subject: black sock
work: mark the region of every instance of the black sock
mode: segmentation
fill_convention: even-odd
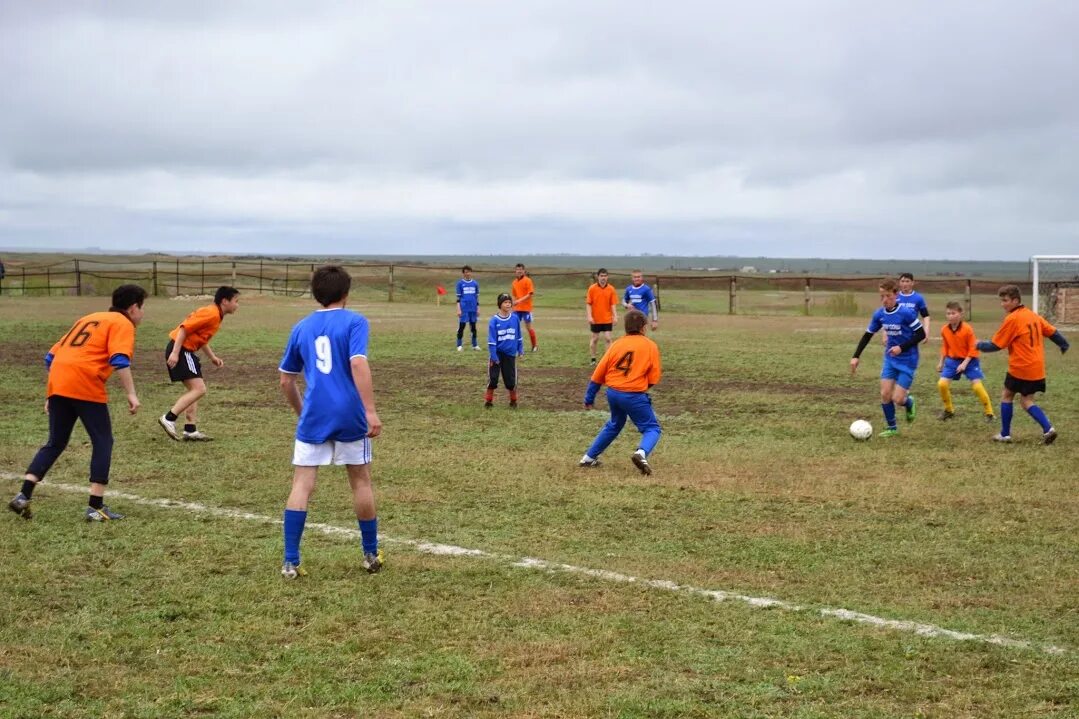
[[[166,413],[165,417],[167,421],[173,422],[177,420],[178,416],[170,410]]]
[[[103,497],[91,495],[89,497],[89,506],[94,509],[101,509],[103,506]]]
[[[34,490],[36,486],[35,482],[28,480],[24,480],[22,484],[21,493],[25,498],[29,500],[32,496]]]
[[[186,432],[191,433],[196,431],[196,425],[194,424],[185,424],[184,427],[184,432]]]

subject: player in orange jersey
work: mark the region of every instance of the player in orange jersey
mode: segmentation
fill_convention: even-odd
[[[1007,348],[1010,354],[1001,402],[1001,432],[993,439],[1002,442],[1011,442],[1010,426],[1013,414],[1013,399],[1016,394],[1020,395],[1021,406],[1040,426],[1043,432],[1043,443],[1047,445],[1055,441],[1057,433],[1042,410],[1035,404],[1034,394],[1046,391],[1043,337],[1047,337],[1057,345],[1063,354],[1070,347],[1065,338],[1046,320],[1023,305],[1019,288],[1014,285],[1006,285],[998,291],[1001,305],[1006,314],[1003,323],[991,340],[978,342],[976,348],[982,352],[994,352]]]
[[[969,324],[963,322],[963,308],[959,302],[951,301],[946,304],[947,323],[941,328],[942,345],[937,370],[940,375],[938,382],[938,388],[944,407],[938,417],[942,420],[948,420],[954,417],[954,404],[952,400],[950,385],[952,380],[965,376],[971,382],[972,390],[982,404],[986,421],[991,421],[995,419],[990,398],[982,381],[984,377],[981,367],[974,333]]]
[[[239,302],[239,291],[233,287],[220,286],[215,293],[214,303],[200,308],[189,314],[181,324],[170,333],[170,340],[165,349],[166,363],[170,378],[174,382],[182,382],[186,390],[167,413],[159,417],[159,423],[169,436],[175,440],[208,441],[212,439],[197,429],[197,403],[207,392],[202,373],[201,364],[196,353],[201,349],[216,367],[223,367],[224,361],[214,353],[209,343],[218,330],[224,317],[237,311]],[[185,416],[186,422],[181,434],[176,427],[176,421],[182,412]]]
[[[535,353],[538,349],[536,334],[532,326],[533,319],[532,315],[534,291],[534,286],[532,280],[526,273],[525,265],[518,262],[515,266],[515,278],[511,285],[512,305],[517,317],[524,326],[529,336],[531,345],[531,351]]]
[[[126,393],[130,413],[135,414],[140,406],[130,368],[135,346],[135,329],[142,319],[146,291],[138,285],[124,285],[114,289],[110,310],[82,316],[45,356],[48,375],[45,409],[49,417],[49,436],[28,467],[20,492],[7,504],[10,510],[27,519],[32,518],[31,501],[34,490],[67,446],[76,422],[81,421],[91,440],[90,493],[85,520],[99,522],[121,519],[125,516],[109,509],[103,502],[111,466],[113,439],[106,387],[107,377],[116,372]]]
[[[593,373],[584,398],[585,408],[592,408],[599,389],[602,385],[607,384],[607,398],[611,416],[579,463],[580,467],[595,467],[600,465],[599,456],[620,433],[625,424],[627,417],[632,420],[642,435],[638,448],[631,456],[631,460],[642,474],[651,475],[652,469],[647,458],[660,439],[661,429],[653,409],[648,390],[661,379],[661,365],[658,346],[643,334],[647,319],[639,310],[629,310],[624,319],[626,335],[615,341],[606,351]]]
[[[596,349],[601,332],[606,342],[606,348],[610,347],[612,340],[611,332],[614,324],[617,320],[616,307],[618,303],[617,295],[613,287],[608,284],[609,272],[604,268],[600,268],[596,274],[596,282],[589,287],[586,296],[586,316],[590,327],[591,335],[589,349],[592,366],[596,364]]]

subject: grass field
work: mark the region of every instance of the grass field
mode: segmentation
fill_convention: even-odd
[[[360,570],[358,540],[341,530],[355,529],[342,471],[325,471],[312,510],[303,550],[309,577],[292,583],[280,579],[280,515],[289,486],[293,418],[278,393],[276,367],[290,326],[314,307],[310,300],[246,297],[212,344],[227,366],[210,371],[200,427],[218,440],[205,445],[168,440],[155,421],[176,396],[160,361],[167,332],[198,302],[150,300],[133,368],[143,408],[133,419],[113,386],[116,442],[111,504],[129,519],[102,526],[81,521],[89,446],[81,429],[36,496],[33,522],[1,515],[0,717],[1079,717],[1079,492],[1079,367],[1047,344],[1049,392],[1041,402],[1062,435],[1052,447],[1040,446],[1035,422],[1017,411],[1013,446],[996,445],[966,384],[956,383],[957,418],[945,426],[936,421],[935,340],[927,351],[915,388],[921,416],[896,439],[854,443],[845,430],[857,416],[881,425],[877,391],[878,352],[868,349],[858,377],[849,377],[848,360],[873,305],[859,296],[859,317],[725,316],[697,293],[668,291],[658,340],[666,366],[652,398],[666,433],[652,459],[656,475],[642,478],[628,461],[637,436],[630,426],[595,471],[575,467],[606,415],[580,408],[588,376],[586,327],[576,291],[550,292],[536,312],[541,351],[521,362],[521,410],[482,409],[486,354],[453,351],[453,307],[367,301],[361,288],[352,304],[372,320],[370,358],[385,435],[376,441],[374,471],[388,568],[373,577]],[[46,433],[41,356],[78,316],[108,304],[100,298],[5,298],[0,298],[0,401],[0,465],[8,495]],[[839,618],[836,609],[967,633],[966,640]],[[984,361],[995,405],[1007,358],[995,354]],[[974,326],[981,337],[994,330],[1000,315],[987,305]],[[778,600],[769,610],[707,591]]]

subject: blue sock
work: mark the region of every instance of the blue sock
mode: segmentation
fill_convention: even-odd
[[[361,535],[362,547],[364,553],[377,553],[378,548],[377,529],[377,517],[369,520],[358,520]]]
[[[1002,401],[1000,406],[1001,408],[1001,434],[1004,436],[1010,436],[1010,427],[1013,415],[1013,402],[1004,402]]]
[[[882,403],[881,405],[888,429],[896,429],[896,414],[894,402],[889,402],[887,403]]]
[[[299,565],[300,561],[300,543],[303,532],[307,514],[307,510],[296,510],[284,509],[283,529],[285,549],[284,556],[284,561]]]
[[[913,400],[912,396],[908,394],[906,399],[903,405],[905,409],[910,409],[913,404]]]
[[[1033,405],[1028,409],[1026,410],[1033,419],[1038,422],[1042,429],[1043,433],[1048,431],[1053,427],[1044,413],[1038,405]]]

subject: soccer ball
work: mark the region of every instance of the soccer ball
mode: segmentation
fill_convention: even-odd
[[[873,433],[872,425],[867,421],[863,419],[857,419],[850,426],[849,431],[854,440],[863,441],[870,439]]]

